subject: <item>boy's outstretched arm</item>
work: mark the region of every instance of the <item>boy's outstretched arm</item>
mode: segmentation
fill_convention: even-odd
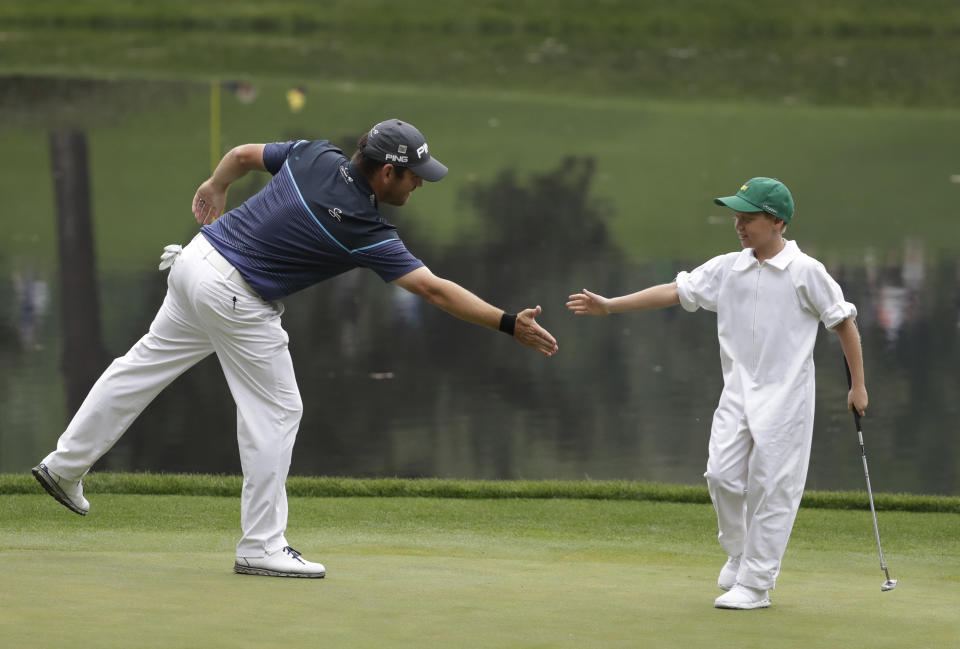
[[[838,334],[851,375],[851,387],[848,394],[847,403],[848,410],[856,409],[857,413],[861,416],[865,415],[865,410],[868,404],[868,397],[865,385],[865,377],[860,337],[855,322],[853,318],[847,318],[835,327],[834,331]]]
[[[680,303],[676,283],[672,283],[653,286],[635,293],[614,298],[607,298],[584,289],[582,293],[570,295],[566,306],[577,315],[607,315],[613,313],[669,307]]]

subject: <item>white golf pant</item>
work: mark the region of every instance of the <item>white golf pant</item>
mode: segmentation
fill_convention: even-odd
[[[242,537],[237,548],[237,556],[260,557],[289,545],[284,537],[288,513],[285,484],[303,408],[288,348],[288,337],[280,322],[282,307],[262,301],[200,233],[183,250],[171,268],[166,297],[147,334],[122,357],[115,359],[95,384],[56,445],[57,449],[42,461],[55,473],[71,480],[78,480],[112,447],[141,412],[171,381],[211,353],[216,353],[237,407],[237,434],[243,477],[241,508]]]
[[[745,415],[735,409],[729,409],[722,406],[715,413],[711,432],[706,477],[710,494],[717,514],[720,544],[730,557],[742,555],[737,581],[744,585],[763,590],[774,589],[780,566],[801,501],[808,468],[812,437],[812,419],[803,418],[797,423],[789,423],[777,430],[752,431]]]

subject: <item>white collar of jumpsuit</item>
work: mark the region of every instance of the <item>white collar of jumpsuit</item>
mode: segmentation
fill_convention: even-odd
[[[779,270],[784,270],[796,258],[802,253],[794,240],[786,240],[784,248],[774,257],[766,260],[762,263],[771,265]],[[757,265],[758,263],[753,253],[753,248],[742,249],[731,270],[738,271],[746,270]]]

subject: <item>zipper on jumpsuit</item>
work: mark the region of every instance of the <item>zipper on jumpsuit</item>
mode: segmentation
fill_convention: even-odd
[[[756,377],[758,361],[757,332],[757,320],[760,291],[759,291],[761,275],[763,264],[758,262],[754,301],[754,309],[752,327],[751,331],[752,335],[752,344],[753,354],[751,372]]]

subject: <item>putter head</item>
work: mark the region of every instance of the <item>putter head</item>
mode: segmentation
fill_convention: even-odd
[[[894,578],[889,578],[881,585],[881,591],[886,592],[894,589],[898,585],[898,580]]]

